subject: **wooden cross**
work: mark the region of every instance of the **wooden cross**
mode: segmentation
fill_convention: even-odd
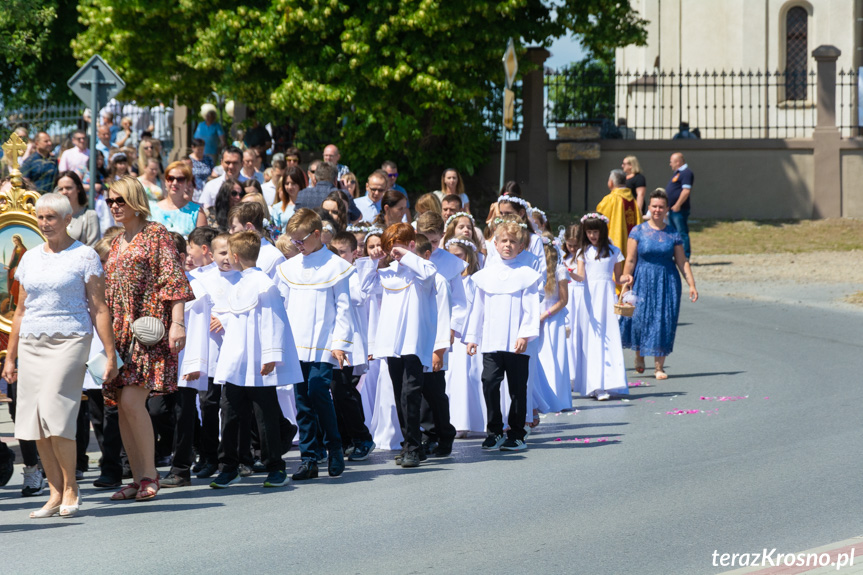
[[[18,157],[23,155],[27,147],[27,145],[17,134],[13,132],[8,141],[2,145],[5,156],[12,170],[19,170]]]

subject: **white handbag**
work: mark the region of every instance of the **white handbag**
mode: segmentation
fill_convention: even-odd
[[[133,350],[136,342],[148,347],[155,345],[164,339],[166,332],[163,322],[158,318],[145,316],[138,319],[133,322],[131,328],[133,336],[129,349],[127,359],[127,363],[131,361]]]

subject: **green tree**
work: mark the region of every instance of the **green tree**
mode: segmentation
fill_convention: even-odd
[[[597,123],[602,119],[609,120],[614,118],[615,78],[615,70],[611,56],[601,57],[589,55],[580,61],[563,67],[556,74],[545,77],[545,83],[548,89],[548,99],[549,115],[552,121],[559,124],[586,122]]]
[[[74,96],[65,84],[78,67],[69,44],[83,29],[79,23],[75,1],[55,0],[3,0],[0,4],[0,44],[3,48],[0,62],[0,101],[8,108],[24,105],[34,105],[46,100],[50,103],[74,101]]]
[[[124,96],[142,99],[178,95],[184,103],[196,105],[212,90],[257,109],[259,118],[291,117],[298,122],[301,137],[311,137],[316,130],[336,134],[346,160],[362,178],[388,157],[397,161],[405,174],[425,175],[446,164],[470,173],[487,160],[490,138],[483,126],[483,113],[492,97],[487,83],[502,82],[501,56],[508,37],[520,39],[522,57],[524,45],[545,45],[568,32],[579,34],[588,48],[600,50],[645,40],[644,24],[626,0],[566,0],[553,7],[542,0],[263,0],[199,2],[195,0],[81,0],[82,21],[86,29],[72,45],[80,62],[99,52],[128,83]],[[523,57],[521,71],[530,69]]]

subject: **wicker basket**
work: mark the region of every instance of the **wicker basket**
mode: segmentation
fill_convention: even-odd
[[[635,307],[634,305],[628,303],[624,303],[623,300],[624,293],[626,293],[624,289],[621,289],[621,292],[619,296],[618,302],[614,304],[614,313],[621,316],[626,317],[631,317],[634,315]]]

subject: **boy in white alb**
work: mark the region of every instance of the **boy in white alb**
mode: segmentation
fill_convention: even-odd
[[[264,238],[264,220],[266,216],[262,207],[258,202],[242,202],[232,207],[228,215],[228,231],[232,234],[243,231],[255,231],[259,236],[261,245],[258,257],[255,265],[269,276],[274,282],[276,278],[276,268],[286,260],[283,254],[272,244]]]
[[[302,463],[292,479],[303,480],[318,477],[317,454],[321,449],[317,437],[318,425],[321,429],[328,453],[328,472],[330,476],[339,476],[344,470],[343,448],[330,390],[334,366],[340,368],[346,363],[346,352],[351,350],[354,327],[350,312],[350,295],[349,278],[356,271],[353,266],[326,248],[321,241],[322,222],[320,216],[310,209],[300,208],[289,220],[285,231],[301,254],[280,265],[277,271],[278,287],[284,299],[284,305],[293,321],[291,325],[302,371],[302,381],[294,386]]]
[[[228,293],[229,312],[224,323],[225,335],[215,374],[215,383],[224,385],[222,396],[222,435],[219,453],[220,475],[209,485],[214,488],[225,488],[239,480],[239,415],[249,404],[253,407],[261,439],[262,460],[268,473],[264,487],[278,487],[287,483],[279,429],[281,413],[276,393],[276,386],[291,385],[301,380],[302,376],[290,327],[280,294],[272,280],[255,265],[260,249],[260,237],[255,232],[247,231],[232,235],[228,241],[233,267],[243,275]]]
[[[482,449],[498,449],[512,451],[527,449],[524,441],[527,404],[527,386],[530,359],[527,353],[528,343],[539,336],[540,322],[538,283],[541,277],[537,271],[526,265],[516,257],[523,247],[521,239],[522,231],[518,223],[505,221],[498,224],[494,239],[495,247],[501,258],[497,261],[489,261],[486,267],[473,275],[476,291],[467,319],[463,339],[469,355],[476,355],[478,348],[483,354],[483,390],[488,416],[488,436],[482,445]],[[508,418],[509,428],[505,439],[500,402],[500,386],[505,374],[507,378],[511,402]]]
[[[414,253],[416,233],[410,224],[400,223],[389,227],[382,235],[381,247],[369,248],[370,259],[364,258],[356,262],[358,267],[372,268],[363,272],[364,281],[382,287],[381,315],[378,321],[374,343],[370,353],[376,358],[386,359],[394,391],[398,416],[404,439],[402,454],[396,461],[404,468],[416,467],[427,457],[423,451],[420,424],[420,412],[424,368],[432,369],[437,326],[437,307],[435,297],[435,268],[431,262],[421,259]],[[377,269],[377,263],[387,253],[394,261],[385,268]]]
[[[437,271],[447,283],[448,301],[449,309],[447,313],[450,331],[445,348],[449,349],[452,338],[461,336],[466,312],[466,298],[461,274],[466,266],[465,262],[446,250],[438,248],[444,233],[444,222],[440,214],[428,210],[417,219],[417,232],[427,238],[431,246],[431,251],[428,259],[434,264]],[[449,399],[446,393],[446,366],[441,369],[425,373],[423,387],[423,400],[421,408],[421,424],[423,429],[424,447],[427,454],[442,457],[450,455],[457,431],[450,421]],[[418,249],[418,255],[424,257]]]
[[[230,235],[226,233],[221,234],[213,228],[196,228],[190,235],[188,252],[198,269],[189,272],[204,288],[212,300],[212,305],[209,330],[208,379],[206,390],[200,391],[198,397],[200,406],[201,434],[199,445],[199,460],[192,470],[198,478],[209,478],[218,471],[218,455],[220,428],[220,419],[219,415],[222,387],[214,382],[214,376],[224,333],[222,323],[228,311],[228,291],[241,279],[241,274],[232,268],[228,240]]]
[[[351,303],[351,313],[354,329],[352,346],[348,356],[348,363],[341,368],[334,370],[331,388],[333,400],[340,426],[340,433],[349,461],[361,461],[366,459],[376,446],[365,422],[361,394],[357,389],[361,376],[366,370],[368,359],[367,344],[368,320],[368,310],[366,304],[369,294],[363,291],[358,273],[352,273],[349,279]],[[348,231],[336,234],[331,241],[331,250],[348,263],[353,264],[358,243],[354,235]]]

